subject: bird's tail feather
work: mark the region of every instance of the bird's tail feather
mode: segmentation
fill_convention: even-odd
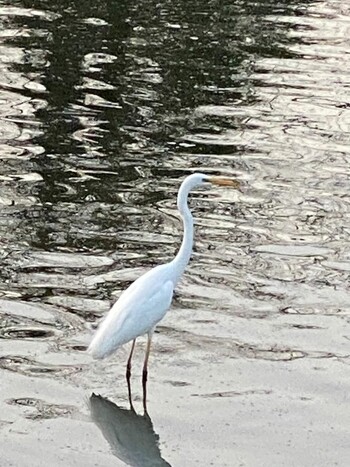
[[[115,349],[108,348],[106,350],[105,345],[103,345],[103,342],[99,342],[98,336],[95,336],[95,337],[90,344],[87,350],[88,353],[95,359],[103,359],[107,357],[114,352]]]

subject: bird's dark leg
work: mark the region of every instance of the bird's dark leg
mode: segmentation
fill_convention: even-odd
[[[126,371],[126,377],[128,389],[128,396],[131,409],[134,410],[133,403],[132,405],[131,388],[130,378],[131,376],[131,359],[132,361],[133,352],[135,347],[136,339],[134,339],[132,343],[130,354],[127,362]]]
[[[134,339],[132,343],[131,349],[127,363],[126,370],[126,376],[127,380],[129,380],[131,375],[131,364],[133,353],[135,347],[136,339]]]
[[[147,389],[148,363],[149,355],[150,355],[152,336],[153,332],[152,332],[148,334],[148,338],[145,356],[143,368],[142,380],[143,392],[143,405],[145,413],[146,415],[147,413]]]

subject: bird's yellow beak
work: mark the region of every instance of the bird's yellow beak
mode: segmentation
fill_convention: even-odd
[[[221,186],[225,186],[230,187],[237,189],[241,189],[241,185],[239,181],[237,180],[221,177],[217,177],[215,176],[213,177],[208,177],[207,181],[210,183]]]

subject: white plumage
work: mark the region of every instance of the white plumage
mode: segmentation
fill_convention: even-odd
[[[166,265],[160,265],[144,274],[139,278],[126,290],[122,294],[119,299],[113,306],[97,331],[94,338],[89,347],[88,351],[95,358],[101,359],[110,355],[122,345],[152,330],[163,317],[170,306],[172,299],[175,283],[168,277]]]
[[[182,275],[189,261],[192,252],[193,240],[193,219],[187,203],[189,192],[196,186],[208,183],[239,188],[239,184],[237,181],[219,177],[211,177],[200,173],[196,173],[187,177],[183,182],[178,193],[177,204],[180,213],[183,219],[184,227],[184,234],[181,247],[177,255],[171,262],[158,266],[144,274],[126,289],[108,313],[106,317],[100,325],[87,351],[95,358],[101,359],[110,355],[122,345],[130,341],[133,343],[127,366],[127,377],[129,392],[129,398],[131,405],[130,380],[131,361],[136,338],[144,334],[148,333],[148,341],[144,363],[143,372],[144,406],[146,411],[146,393],[147,367],[152,335],[156,325],[164,316],[171,305],[174,289]]]

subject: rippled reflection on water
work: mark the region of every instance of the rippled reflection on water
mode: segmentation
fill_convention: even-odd
[[[83,396],[97,390],[114,401],[125,403],[124,353],[96,366],[83,352],[96,323],[127,284],[152,265],[170,259],[180,244],[181,227],[174,204],[181,178],[195,169],[239,177],[247,186],[243,195],[220,189],[196,193],[191,202],[198,223],[193,259],[180,286],[172,309],[156,335],[151,367],[150,408],[156,431],[160,433],[162,455],[173,465],[233,465],[255,466],[258,457],[261,465],[302,465],[307,457],[310,465],[347,465],[349,426],[345,405],[349,391],[349,223],[350,63],[348,51],[350,16],[346,2],[192,2],[84,2],[0,1],[0,252],[2,263],[0,278],[0,360],[2,413],[0,427],[7,449],[3,465],[47,462],[57,466],[57,451],[64,466],[71,459],[88,466],[92,456],[101,465],[117,465],[106,444],[89,422]],[[134,384],[136,395],[140,388],[136,366]],[[45,439],[48,453],[42,453],[39,440]],[[316,451],[305,451],[305,439]]]
[[[147,467],[165,467],[170,465],[161,456],[159,449],[159,437],[154,431],[151,419],[147,414],[142,415],[136,414],[133,409],[129,409],[121,408],[107,399],[93,394],[89,400],[92,419],[102,431],[103,435],[110,445],[113,454],[121,460],[127,465],[136,466],[141,465]]]

